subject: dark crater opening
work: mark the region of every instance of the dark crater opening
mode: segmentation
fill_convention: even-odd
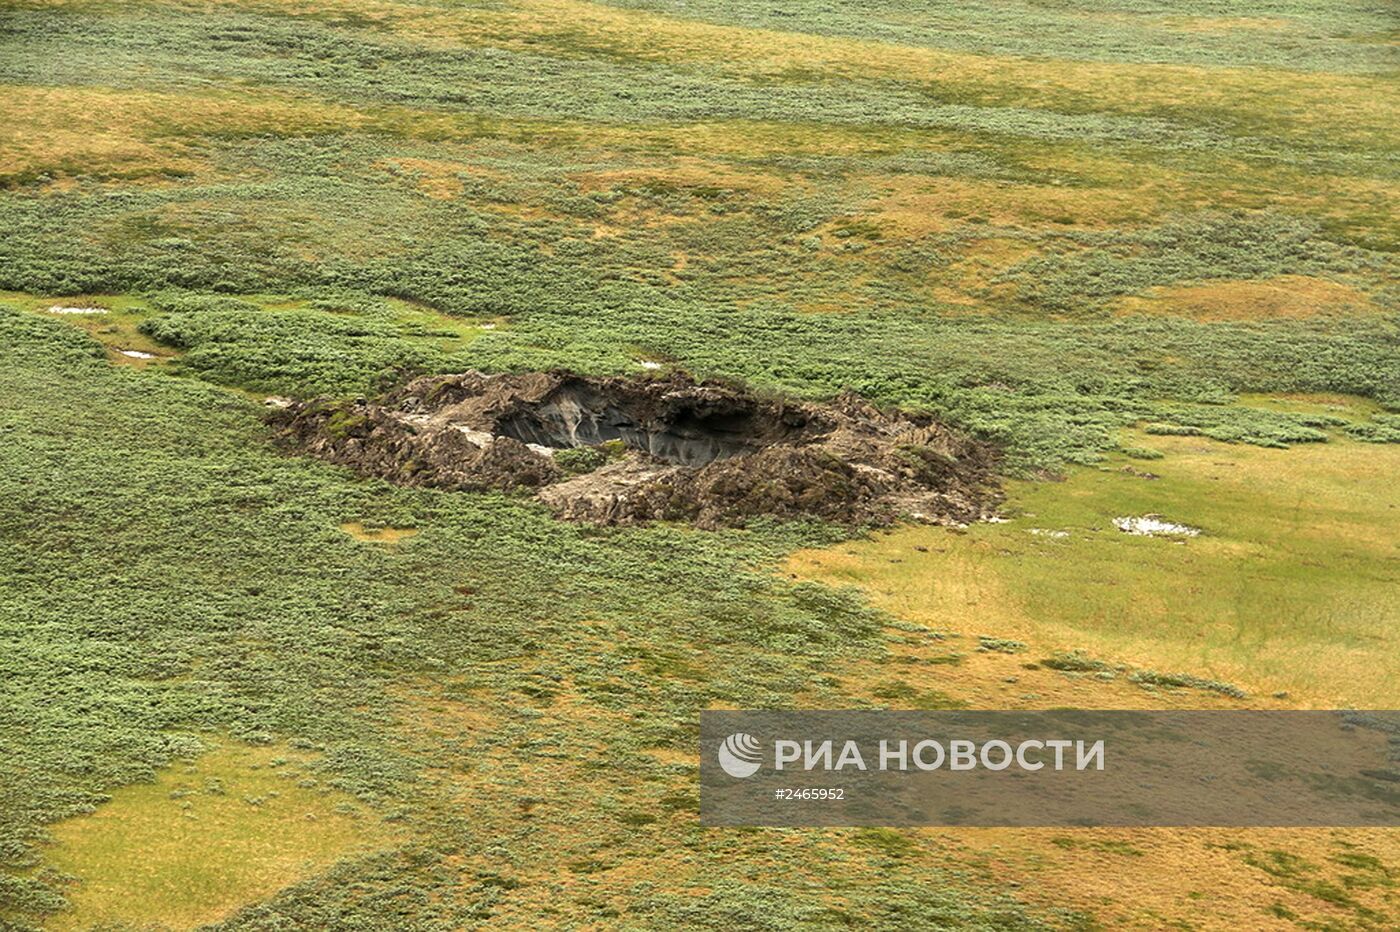
[[[559,518],[613,525],[659,520],[688,522],[707,528],[742,526],[753,518],[826,520],[851,524],[887,523],[903,515],[921,521],[965,523],[991,513],[1000,495],[996,483],[997,450],[923,415],[881,409],[849,393],[823,403],[776,398],[718,381],[698,381],[678,372],[659,378],[588,377],[560,371],[493,375],[474,372],[416,378],[376,399],[295,401],[269,415],[281,443],[399,484],[462,490],[529,490]]]
[[[795,411],[759,407],[752,400],[725,392],[664,395],[628,391],[625,386],[570,382],[558,388],[536,403],[524,403],[498,419],[493,432],[529,443],[554,448],[589,446],[615,441],[671,464],[694,467],[752,452],[776,442],[794,439],[808,431],[811,419]]]

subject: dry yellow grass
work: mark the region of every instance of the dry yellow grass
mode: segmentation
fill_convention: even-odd
[[[450,200],[459,197],[466,188],[459,175],[473,172],[472,167],[464,163],[416,158],[389,158],[374,164],[396,176],[403,175],[412,179],[423,194],[433,199]]]
[[[1173,16],[1162,19],[1164,23],[1182,31],[1193,32],[1225,32],[1241,30],[1287,32],[1295,27],[1287,18],[1277,17],[1206,17],[1202,16],[1190,17],[1178,17]]]
[[[1168,314],[1206,321],[1296,319],[1343,314],[1378,314],[1384,312],[1367,295],[1346,284],[1307,276],[1289,275],[1266,280],[1220,281],[1154,288],[1143,294],[1122,299],[1117,306],[1121,314]]]
[[[1335,138],[1394,137],[1395,86],[1383,77],[1288,72],[1277,81],[1259,80],[1261,69],[1158,64],[1035,60],[944,50],[879,41],[705,23],[674,15],[612,7],[583,0],[520,0],[497,8],[455,8],[382,0],[319,0],[293,3],[288,0],[165,0],[170,5],[197,11],[216,5],[310,16],[348,16],[370,21],[430,48],[488,44],[534,51],[542,45],[577,54],[604,52],[642,59],[691,60],[719,66],[743,76],[780,78],[796,69],[835,81],[852,76],[926,81],[994,98],[1000,95],[1028,106],[1055,106],[1070,101],[1127,111],[1199,107],[1269,119],[1285,132],[1326,133]],[[1283,23],[1260,17],[1168,17],[1161,24],[1184,32],[1281,28]],[[86,0],[44,0],[48,6],[83,6]],[[1113,14],[1091,13],[1090,18],[1109,19]]]
[[[938,829],[933,835],[962,843],[961,856],[986,866],[994,878],[1011,883],[1031,902],[1080,910],[1094,916],[1104,928],[1146,930],[1181,928],[1208,930],[1294,930],[1298,928],[1385,928],[1383,916],[1395,916],[1400,905],[1394,888],[1347,867],[1346,861],[1372,857],[1392,871],[1400,862],[1400,829],[1183,829],[1161,828],[1124,830],[992,829],[961,833]],[[1258,865],[1272,865],[1273,851],[1305,861],[1307,881],[1300,883],[1274,876]],[[1354,905],[1336,903],[1305,888],[1308,881],[1344,892]],[[1374,915],[1367,924],[1357,907]],[[1348,876],[1363,883],[1347,885]]]
[[[399,528],[391,527],[367,528],[359,522],[349,522],[339,526],[341,530],[355,539],[363,542],[378,543],[393,545],[418,534],[419,530],[415,528]]]
[[[6,86],[0,89],[0,174],[14,176],[43,172],[56,176],[80,173],[135,178],[189,174],[202,167],[203,162],[172,141],[164,145],[148,138],[154,116],[163,109],[159,96],[141,92],[120,92],[85,89]]]
[[[498,9],[454,9],[406,3],[325,0],[292,8],[283,0],[227,0],[226,5],[302,15],[366,17],[423,46],[493,45],[566,55],[598,54],[704,63],[745,79],[786,80],[794,71],[838,81],[855,77],[925,82],[992,107],[1011,104],[1074,112],[1157,112],[1165,108],[1212,109],[1280,134],[1325,135],[1331,145],[1355,135],[1371,146],[1393,139],[1394,88],[1380,78],[1291,73],[1286,80],[1270,80],[1263,70],[1013,59],[846,38],[709,24],[672,16],[567,0],[530,0]],[[210,171],[205,148],[190,144],[219,133],[362,131],[415,139],[470,141],[486,135],[530,146],[571,146],[691,160],[667,169],[725,185],[791,187],[794,180],[725,169],[716,160],[772,154],[828,153],[837,155],[961,151],[978,138],[957,132],[724,121],[694,125],[612,125],[582,121],[517,120],[399,107],[360,107],[260,91],[168,93],[97,88],[6,87],[0,95],[0,176],[30,179],[46,175],[54,186],[71,185],[73,176],[159,181]],[[1028,169],[1069,173],[1078,179],[1073,186],[956,180],[906,192],[907,178],[874,178],[872,211],[909,237],[942,230],[953,212],[1031,227],[1151,222],[1166,212],[1214,207],[1271,207],[1309,211],[1347,226],[1385,229],[1400,196],[1395,183],[1305,167],[1259,164],[1244,173],[1226,166],[1163,165],[1074,144],[1045,143],[1012,149]],[[401,161],[429,197],[455,198],[463,188],[453,170]],[[613,220],[646,223],[646,217]]]
[[[1019,225],[1033,227],[1050,225],[1104,227],[1145,220],[1143,198],[1130,189],[1070,188],[1055,185],[972,180],[957,178],[904,177],[883,179],[878,185],[883,193],[868,206],[872,217],[911,237],[948,230],[960,219],[976,215],[998,226]]]
[[[649,185],[662,185],[686,189],[715,189],[768,196],[779,194],[794,184],[794,180],[756,169],[739,171],[732,166],[715,161],[688,156],[681,156],[659,164],[632,169],[577,173],[571,176],[582,191],[589,192],[624,187],[643,187]]]
[[[45,87],[0,85],[0,174],[47,172],[55,176],[80,175],[142,179],[182,176],[208,170],[208,163],[189,146],[190,137],[201,134],[271,132],[299,133],[353,126],[364,122],[351,107],[244,92],[167,93],[99,87]]]
[[[534,50],[542,44],[578,54],[604,51],[632,58],[700,61],[746,76],[780,78],[795,70],[833,80],[854,77],[894,78],[935,83],[993,97],[1000,93],[1030,107],[1062,103],[1068,98],[1131,111],[1166,107],[1203,108],[1265,116],[1287,130],[1361,136],[1394,135],[1395,87],[1383,78],[1289,72],[1286,82],[1259,81],[1258,69],[1157,64],[1062,61],[1049,62],[943,50],[878,41],[706,23],[674,15],[623,9],[577,0],[520,0],[504,8],[458,10],[407,3],[320,0],[294,6],[300,14],[354,13],[426,44],[490,44]],[[1182,18],[1180,29],[1270,28],[1266,21],[1251,18]],[[223,0],[226,4],[243,8],[287,11],[288,0]]]
[[[357,108],[313,98],[253,93],[167,93],[96,87],[44,88],[10,86],[0,92],[0,176],[31,179],[46,175],[53,191],[72,186],[74,178],[138,180],[154,184],[213,171],[201,139],[217,135],[357,131],[400,138],[471,143],[490,136],[493,145],[572,147],[645,155],[656,167],[628,175],[584,174],[568,180],[586,187],[629,178],[724,188],[767,196],[791,195],[809,189],[809,179],[724,165],[722,159],[810,153],[847,156],[961,151],[972,140],[960,133],[890,127],[873,134],[867,128],[729,120],[698,124],[635,125],[546,120],[518,120],[382,106]],[[1168,211],[1220,207],[1256,208],[1273,205],[1317,212],[1343,223],[1359,221],[1398,201],[1396,186],[1388,182],[1262,167],[1241,178],[1202,177],[1182,169],[1122,160],[1075,144],[1046,143],[1025,154],[1029,169],[1067,173],[1080,179],[1074,186],[883,175],[847,179],[841,185],[870,193],[869,211],[901,237],[940,231],[959,216],[982,216],[994,222],[1034,227],[1148,222]],[[458,197],[463,186],[455,163],[405,157],[381,160],[379,167],[412,176],[425,196],[442,198]],[[648,222],[646,217],[619,217],[619,222]]]

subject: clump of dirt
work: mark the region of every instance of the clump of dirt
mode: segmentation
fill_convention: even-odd
[[[563,372],[492,375],[469,373],[418,378],[376,400],[294,402],[267,415],[284,445],[400,484],[467,490],[530,490],[560,518],[608,525],[679,519],[706,528],[741,526],[754,517],[814,517],[844,523],[887,523],[902,517],[933,523],[966,523],[989,515],[1000,497],[995,477],[998,458],[995,449],[923,416],[879,409],[855,395],[846,394],[825,405],[764,398],[732,385],[696,381],[683,375],[635,379],[586,377]]]

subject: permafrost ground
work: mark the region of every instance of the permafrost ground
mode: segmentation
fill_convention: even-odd
[[[295,402],[269,415],[287,445],[397,483],[457,489],[530,490],[560,518],[609,524],[681,519],[705,527],[736,526],[763,515],[785,518],[815,517],[851,523],[884,523],[903,516],[934,523],[963,523],[987,516],[998,500],[994,449],[928,418],[880,409],[849,393],[825,405],[761,398],[741,388],[676,375],[652,379],[590,378],[561,372],[506,375],[471,373],[417,379],[377,400]]]

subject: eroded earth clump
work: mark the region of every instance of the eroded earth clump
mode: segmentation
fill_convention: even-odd
[[[999,499],[994,448],[922,416],[880,409],[849,393],[826,405],[765,398],[733,386],[676,375],[645,379],[593,378],[562,372],[489,375],[476,372],[418,378],[376,400],[294,402],[268,414],[285,445],[399,484],[466,490],[529,490],[561,518],[607,524],[683,519],[702,527],[741,526],[757,516],[820,518],[845,523],[887,522],[903,517],[935,523],[965,523],[988,515]]]

